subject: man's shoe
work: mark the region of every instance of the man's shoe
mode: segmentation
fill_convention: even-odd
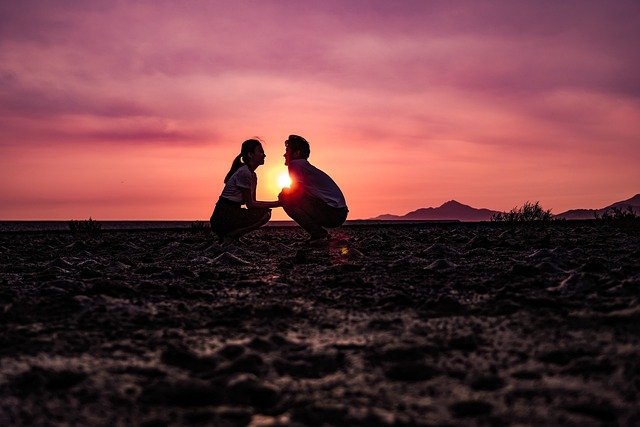
[[[326,237],[312,237],[305,241],[305,246],[310,247],[320,248],[328,246],[329,243],[328,236],[324,236]]]

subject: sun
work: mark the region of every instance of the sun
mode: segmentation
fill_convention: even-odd
[[[289,175],[287,171],[285,171],[278,175],[277,180],[278,186],[281,188],[290,187],[291,183],[291,180]]]

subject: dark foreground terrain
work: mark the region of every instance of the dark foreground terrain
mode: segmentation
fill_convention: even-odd
[[[294,244],[305,237],[297,227],[266,228],[249,235],[244,246],[221,248],[205,230],[104,232],[91,238],[62,233],[0,233],[0,426],[79,425],[129,426],[202,425],[227,426],[416,426],[640,426],[640,233],[637,224],[593,221],[516,226],[503,224],[437,224],[345,227],[337,231],[329,248],[307,249]]]

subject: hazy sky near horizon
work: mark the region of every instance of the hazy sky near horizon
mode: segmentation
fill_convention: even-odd
[[[388,213],[401,215],[421,207],[438,206],[451,199],[479,208],[506,210],[532,200],[557,213],[573,208],[599,208],[640,193],[640,2],[634,0],[492,1],[369,0],[279,1],[176,1],[20,0],[0,3],[0,219],[208,219],[223,185],[222,181],[243,140],[256,135],[264,139],[268,162],[257,170],[260,199],[274,200],[279,190],[275,179],[283,170],[283,141],[293,132],[311,141],[311,162],[330,174],[344,190],[353,220]],[[275,209],[273,219],[285,219],[282,209]]]

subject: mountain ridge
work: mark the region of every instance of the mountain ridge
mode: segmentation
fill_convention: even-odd
[[[499,212],[483,208],[474,208],[468,205],[463,204],[455,200],[451,200],[436,208],[431,207],[427,208],[420,208],[403,215],[396,215],[386,214],[378,216],[372,219],[383,220],[442,220],[477,221],[489,221],[494,214]]]
[[[490,221],[492,216],[502,211],[493,210],[485,208],[475,208],[459,202],[455,200],[450,200],[437,207],[420,208],[403,215],[383,214],[370,219],[375,220],[456,220],[465,222]],[[600,215],[615,208],[625,211],[630,207],[636,214],[640,214],[640,193],[628,199],[613,203],[603,208],[597,209],[574,209],[555,215],[554,218],[567,219],[594,219],[596,215]]]
[[[592,219],[603,214],[608,211],[615,209],[620,209],[625,211],[630,207],[636,214],[640,214],[640,193],[628,199],[613,203],[604,208],[596,209],[573,209],[553,216],[556,218],[571,219]]]

